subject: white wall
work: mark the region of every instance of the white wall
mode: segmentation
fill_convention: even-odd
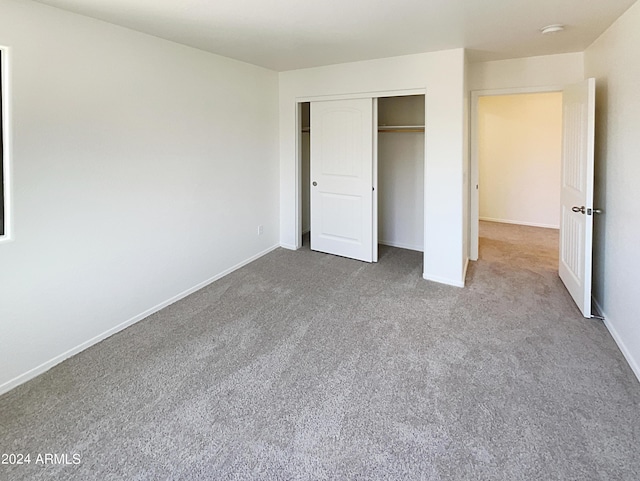
[[[584,79],[584,53],[568,53],[560,54],[476,63],[469,63],[469,90],[513,89],[514,88],[554,86],[561,87],[565,85],[579,82]]]
[[[281,223],[280,240],[284,247],[297,248],[300,241],[298,180],[300,167],[296,161],[296,102],[323,96],[379,92],[409,89],[426,89],[426,119],[425,214],[425,231],[424,278],[456,285],[462,285],[464,257],[463,252],[463,197],[463,151],[464,123],[463,119],[464,77],[464,50],[451,50],[284,72],[280,73],[279,95],[280,105],[280,219]]]
[[[424,155],[425,137],[424,132],[380,132],[378,137],[378,239],[381,244],[422,251],[424,246]],[[382,98],[378,99],[378,125],[425,125],[424,96],[401,96],[397,97]]]
[[[0,391],[6,390],[108,334],[148,314],[176,296],[271,248],[278,243],[278,83],[277,73],[35,3],[4,0],[0,4],[0,44],[11,48],[13,159],[14,241],[0,245]],[[257,236],[259,224],[264,225],[264,236]]]
[[[597,78],[596,97],[596,145],[595,206],[604,209],[604,214],[595,217],[594,242],[594,296],[604,312],[607,325],[640,380],[640,320],[638,305],[638,295],[640,283],[640,255],[638,251],[640,236],[640,150],[640,96],[638,92],[640,85],[640,3],[636,3],[585,51],[585,75]]]
[[[480,97],[478,103],[478,138],[480,219],[501,222],[555,228],[559,228],[560,182],[560,172],[562,145],[562,94],[558,92]]]

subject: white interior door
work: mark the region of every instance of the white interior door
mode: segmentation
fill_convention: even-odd
[[[337,100],[311,102],[311,249],[369,262],[373,262],[373,245],[374,241],[373,220],[373,100],[369,98],[359,99]]]
[[[566,287],[585,317],[591,317],[592,256],[594,149],[595,103],[595,79],[591,78],[578,84],[567,87],[563,92],[563,141],[561,187],[560,239],[559,254],[559,274]]]

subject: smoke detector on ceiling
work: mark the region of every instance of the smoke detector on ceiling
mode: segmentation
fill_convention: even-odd
[[[544,35],[556,33],[561,32],[565,29],[564,25],[560,24],[553,24],[544,27],[540,29],[540,32]]]

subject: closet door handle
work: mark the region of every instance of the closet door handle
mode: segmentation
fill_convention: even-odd
[[[313,187],[314,186],[317,186],[317,182],[313,181],[315,182],[312,182]]]

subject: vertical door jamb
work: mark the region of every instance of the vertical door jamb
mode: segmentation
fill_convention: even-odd
[[[372,258],[373,262],[378,262],[378,97],[372,98],[373,104],[373,147],[372,151],[373,155],[372,190],[373,201],[372,214],[372,239],[373,247]]]

